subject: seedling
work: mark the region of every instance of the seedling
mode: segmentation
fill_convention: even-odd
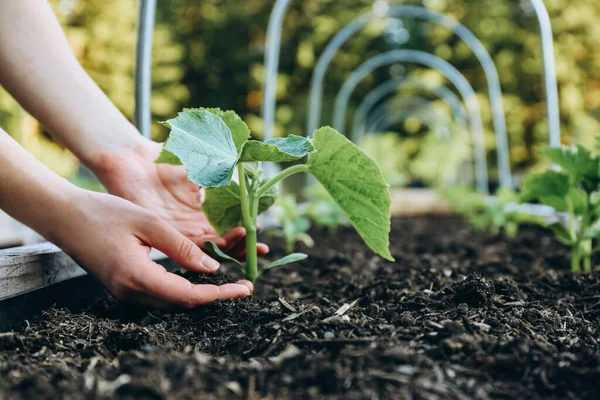
[[[463,187],[456,188],[448,188],[440,190],[441,195],[448,201],[450,208],[464,216],[476,229],[488,232],[493,235],[499,235],[502,231],[509,237],[516,237],[520,225],[524,223],[541,223],[542,218],[522,212],[516,206],[520,200],[519,195],[511,189],[503,188],[499,189],[494,197]]]
[[[583,262],[583,272],[592,272],[591,256],[600,250],[599,246],[593,247],[593,241],[600,238],[600,231],[597,227],[600,216],[600,158],[591,154],[585,147],[579,145],[568,148],[547,148],[541,153],[555,164],[555,168],[540,174],[530,176],[525,178],[522,185],[522,200],[526,202],[534,200],[553,208],[559,213],[566,213],[568,217],[566,223],[557,220],[545,225],[555,233],[559,241],[571,247],[571,266],[573,272],[581,272]],[[600,138],[597,138],[596,150],[600,150]]]
[[[238,264],[248,280],[253,282],[267,270],[304,259],[306,254],[295,253],[263,266],[259,269],[256,249],[257,239],[257,216],[273,204],[277,195],[276,184],[285,178],[297,173],[310,173],[321,183],[343,211],[369,248],[387,260],[393,260],[389,251],[390,211],[391,197],[382,173],[376,163],[345,137],[332,128],[324,127],[315,131],[313,140],[293,135],[283,138],[272,139],[262,142],[250,139],[250,130],[234,111],[222,111],[218,109],[186,109],[175,118],[163,123],[172,130],[156,162],[184,165],[189,181],[207,189],[203,209],[210,223],[222,234],[237,226],[244,226],[246,230],[246,261],[245,265],[223,253],[214,243],[206,243],[205,247],[222,257]],[[297,161],[307,156],[309,161],[285,169],[270,179],[265,179],[262,174],[261,162],[276,162],[283,163]],[[232,179],[236,169],[238,174],[238,183]]]
[[[286,247],[286,252],[290,253],[294,252],[296,242],[300,242],[309,247],[314,247],[314,241],[307,232],[311,225],[309,218],[306,217],[298,204],[294,195],[285,195],[278,198],[273,208],[275,218],[281,223],[281,229],[274,231],[285,239]]]

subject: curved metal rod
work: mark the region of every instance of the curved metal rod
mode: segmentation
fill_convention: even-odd
[[[156,0],[140,0],[138,7],[137,27],[136,60],[135,71],[134,98],[134,123],[143,136],[150,138],[151,134],[151,90],[152,80],[151,76],[152,58],[152,46],[156,7]]]
[[[493,60],[483,45],[470,30],[452,18],[421,7],[411,6],[394,5],[389,7],[386,15],[393,17],[409,17],[425,20],[446,27],[462,39],[471,49],[482,65],[488,82],[496,136],[496,141],[499,163],[499,169],[501,185],[507,187],[512,187],[512,178],[510,174],[510,164],[504,110],[498,74]],[[345,42],[368,23],[380,17],[370,12],[362,15],[348,24],[334,36],[319,59],[314,71],[310,97],[308,131],[309,135],[318,127],[321,115],[324,77],[328,67],[334,55]]]
[[[336,104],[342,103],[344,97],[349,97],[354,89],[363,78],[378,68],[395,63],[411,63],[420,64],[439,71],[445,75],[458,90],[463,98],[470,115],[474,145],[476,150],[477,157],[475,161],[478,186],[479,190],[485,191],[489,188],[481,186],[488,181],[487,162],[485,155],[484,136],[480,105],[475,92],[464,76],[452,65],[440,58],[431,54],[414,50],[392,50],[369,59],[359,66],[346,81],[337,96]],[[502,179],[501,183],[509,188],[511,179],[507,182],[506,176],[510,177],[510,166],[503,163],[500,167],[508,170],[500,174]]]
[[[552,27],[548,12],[542,0],[530,0],[539,21],[541,34],[544,65],[544,72],[547,102],[547,106],[549,135],[549,145],[552,147],[560,146],[560,139],[561,135],[560,126],[560,116],[558,92],[558,88],[556,75],[555,58]]]
[[[292,0],[278,0],[275,4],[272,12],[270,16],[267,31],[267,37],[264,60],[265,68],[265,84],[263,96],[262,113],[264,123],[263,134],[263,139],[266,140],[272,138],[274,125],[276,100],[276,90],[281,44],[281,34],[284,16],[288,7]]]
[[[391,115],[403,115],[408,114],[406,118],[410,117],[410,113],[416,109],[421,112],[427,112],[427,115],[431,117],[431,119],[442,120],[444,125],[449,125],[451,119],[446,115],[443,116],[435,112],[432,107],[433,101],[423,97],[415,96],[403,96],[398,98],[393,98],[385,102],[372,111],[372,112],[364,123],[366,131],[365,133],[377,133],[378,131],[373,130],[376,123]],[[398,113],[393,113],[389,111],[393,108],[398,108],[402,110]],[[445,133],[448,133],[447,128]]]
[[[444,86],[433,86],[429,84],[423,79],[419,77],[409,77],[407,78],[398,78],[389,80],[381,84],[374,89],[366,96],[357,109],[354,116],[351,134],[351,138],[358,142],[360,135],[364,133],[364,126],[363,122],[366,116],[373,107],[383,98],[399,90],[406,89],[414,89],[428,91],[442,100],[451,110],[456,120],[461,121],[466,124],[466,115],[460,99],[451,90]]]
[[[373,117],[370,118],[372,127],[370,131],[372,133],[380,131],[377,127],[381,122],[385,122],[385,118],[390,116],[389,109],[392,107],[401,107],[403,111],[399,114],[393,114],[391,118],[400,117],[388,125],[384,125],[382,129],[387,129],[388,127],[409,117],[415,116],[426,126],[431,130],[435,127],[448,122],[444,117],[442,122],[440,116],[434,112],[430,106],[433,102],[425,98],[414,96],[405,96],[398,98],[394,98],[387,101],[372,112]],[[463,178],[468,184],[474,180],[474,168],[471,160],[464,165]],[[451,133],[445,125],[440,128],[445,130],[447,135]],[[463,124],[462,128],[466,131],[466,126]]]
[[[374,133],[382,131],[402,121],[411,117],[416,117],[430,130],[439,128],[443,124],[439,120],[439,116],[425,108],[424,109],[410,110],[404,111],[398,114],[394,114],[392,117],[385,114],[373,122],[372,121],[370,132]]]

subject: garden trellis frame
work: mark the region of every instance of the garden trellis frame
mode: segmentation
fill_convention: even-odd
[[[267,40],[265,52],[265,84],[263,96],[264,139],[273,137],[273,132],[276,103],[275,95],[281,43],[281,31],[286,12],[292,0],[277,0],[270,16],[267,33]],[[550,134],[549,142],[551,146],[557,146],[560,141],[560,123],[558,115],[558,94],[556,80],[552,28],[547,10],[542,0],[530,0],[540,25],[544,66],[543,74],[546,88],[548,109],[548,119]],[[309,107],[308,133],[312,132],[319,123],[324,78],[332,58],[345,42],[369,22],[381,17],[372,12],[363,15],[352,21],[336,34],[320,57],[314,72]],[[389,17],[396,17],[404,15],[395,15],[401,7],[411,7],[422,10],[417,13],[432,12],[421,7],[393,5],[389,7],[384,16]],[[474,36],[470,31],[453,19],[438,13],[433,13],[436,19],[440,21],[448,21],[453,27],[460,26],[466,29],[465,34]],[[512,177],[504,177],[504,183],[512,185]]]
[[[339,99],[349,95],[363,78],[378,68],[397,63],[412,63],[417,64],[440,71],[456,88],[460,93],[469,112],[468,113],[472,119],[471,123],[474,128],[473,143],[477,157],[475,161],[477,181],[480,185],[488,180],[487,164],[484,141],[483,128],[481,117],[481,108],[475,92],[466,78],[453,66],[437,56],[417,50],[391,50],[373,57],[357,67],[346,81],[338,94],[338,103]],[[488,190],[488,186],[484,187],[479,185],[478,190]]]
[[[416,118],[424,124],[428,129],[438,131],[445,130],[448,134],[447,127],[450,122],[450,118],[445,118],[434,111],[432,101],[422,97],[404,96],[399,99],[392,99],[386,102],[369,118],[367,123],[369,133],[375,134],[384,132],[381,129],[387,129],[400,122],[412,117]],[[402,103],[397,100],[406,100],[406,108],[397,112],[391,110]]]
[[[374,106],[385,97],[404,89],[410,89],[426,91],[436,96],[446,104],[451,110],[456,120],[461,121],[466,125],[466,113],[460,99],[448,88],[442,85],[432,85],[428,83],[421,77],[414,76],[412,77],[395,78],[384,82],[367,94],[357,109],[354,115],[350,137],[356,142],[360,141],[360,135],[365,134],[364,125],[365,117]]]

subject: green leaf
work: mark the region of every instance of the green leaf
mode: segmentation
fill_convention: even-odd
[[[535,200],[540,200],[544,198],[555,198],[562,199],[566,196],[570,189],[569,182],[569,177],[565,174],[553,171],[545,171],[547,172],[526,177],[523,179],[521,199],[525,202]]]
[[[250,130],[243,120],[232,110],[224,111],[219,108],[193,108],[191,109],[184,109],[184,111],[197,111],[206,110],[221,118],[231,131],[233,140],[237,150],[239,152],[244,143],[250,138]]]
[[[238,154],[232,138],[232,133],[222,119],[206,110],[193,110],[179,113],[177,117],[167,121],[171,129],[170,136],[164,146],[166,150],[179,158],[185,167],[190,181],[200,186],[207,188],[228,186],[231,181],[234,168],[238,161]]]
[[[243,147],[241,152],[240,161],[245,162],[263,161],[276,162],[289,162],[298,160],[307,155],[315,152],[315,148],[309,139],[294,135],[289,135],[288,137],[271,139],[264,142],[256,141],[248,141]]]
[[[239,266],[244,272],[245,268],[241,262],[234,258],[224,253],[215,243],[211,241],[204,242],[204,244],[206,250],[210,253],[215,254],[223,259],[233,262]]]
[[[234,228],[239,226],[243,226],[243,220],[241,208],[240,189],[237,183],[232,181],[229,186],[218,188],[214,188],[206,190],[206,194],[202,209],[211,225],[216,229],[218,234],[222,235]],[[273,187],[263,194],[259,200],[259,214],[265,211],[271,207],[275,201],[277,196],[277,188]]]
[[[163,148],[157,159],[155,161],[156,164],[162,164],[160,163],[175,165],[182,165],[181,161],[177,156]]]
[[[388,260],[394,261],[389,251],[390,213],[391,197],[382,173],[375,161],[368,157],[364,152],[345,137],[330,127],[322,127],[315,132],[314,145],[317,151],[309,157],[308,166],[309,170],[325,188],[344,212],[366,244],[376,253]]]
[[[571,236],[568,230],[562,223],[558,222],[545,226],[551,230],[556,234],[557,238],[561,243],[566,245],[569,246],[572,244]]]
[[[555,147],[542,150],[543,154],[560,167],[569,176],[571,184],[575,186],[582,184],[587,191],[597,190],[600,182],[600,162],[598,158],[594,156],[583,146],[578,145],[569,148],[563,147]]]
[[[274,262],[264,265],[261,270],[260,274],[267,270],[288,264],[300,261],[306,259],[308,256],[302,253],[293,253],[282,258]]]

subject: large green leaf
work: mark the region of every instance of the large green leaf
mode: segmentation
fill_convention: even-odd
[[[199,111],[206,110],[221,118],[231,131],[232,137],[237,150],[239,152],[244,143],[250,138],[250,130],[243,120],[239,117],[237,113],[231,110],[224,111],[219,108],[193,108],[191,109],[184,109],[184,111]]]
[[[166,121],[171,130],[170,136],[164,145],[164,149],[178,158],[186,168],[189,180],[200,186],[208,188],[226,186],[230,184],[234,168],[238,161],[238,154],[233,140],[231,131],[221,118],[206,110],[190,110],[179,113],[176,118]]]
[[[288,137],[271,139],[264,142],[256,141],[249,141],[243,146],[240,157],[240,161],[247,162],[263,161],[276,162],[289,162],[298,160],[307,155],[315,152],[315,148],[309,139],[294,135],[289,135]]]
[[[234,227],[243,226],[243,220],[241,208],[240,193],[240,188],[238,184],[232,181],[229,186],[218,188],[207,189],[205,198],[202,209],[212,226],[216,229],[218,234],[223,235]],[[259,200],[259,214],[265,211],[272,206],[276,199],[277,195],[277,187],[273,187],[263,194]]]
[[[390,213],[391,197],[382,173],[375,161],[370,158],[359,148],[346,138],[331,127],[322,127],[315,132],[314,145],[317,151],[309,157],[308,166],[309,170],[321,183],[344,212],[364,241],[374,252],[389,260],[394,260],[389,251]]]

